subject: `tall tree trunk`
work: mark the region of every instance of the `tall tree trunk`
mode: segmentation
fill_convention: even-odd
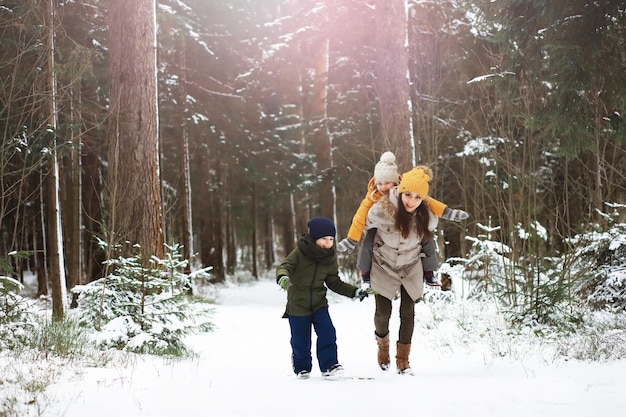
[[[316,213],[334,220],[334,203],[331,164],[331,144],[328,132],[327,109],[327,103],[328,55],[328,38],[315,39],[307,48],[307,53],[313,60],[311,68],[312,79],[306,81],[311,82],[311,90],[308,97],[308,106],[304,107],[309,111],[304,116],[309,130],[306,134],[306,138],[312,144],[316,158],[317,166],[319,196],[318,200],[319,208]]]
[[[217,193],[213,192],[210,195],[210,203],[212,207],[212,215],[210,219],[210,237],[206,244],[209,245],[210,255],[208,265],[213,266],[213,271],[216,278],[215,282],[225,282],[225,268],[223,255],[224,251],[224,234],[222,230],[223,215],[222,202]],[[218,183],[219,181],[220,174],[218,173]],[[218,171],[222,170],[218,168]]]
[[[50,154],[47,162],[48,168],[44,181],[45,218],[47,225],[47,245],[49,265],[49,275],[52,293],[52,315],[54,320],[62,320],[66,311],[67,301],[66,281],[63,251],[63,239],[59,190],[59,161],[56,147],[57,119],[55,64],[54,56],[55,52],[54,33],[54,23],[55,19],[54,0],[47,0],[46,5],[46,27],[48,38],[48,90],[50,94],[48,105],[48,123],[52,132],[50,140]]]
[[[602,110],[600,94],[600,91],[595,91],[589,95],[594,111],[594,130],[595,152],[595,166],[592,172],[595,172],[592,199],[594,211],[594,217],[601,225],[606,226],[606,220],[599,214],[605,210],[604,203],[604,197],[605,187],[603,187],[603,179],[606,174],[605,159],[605,147],[602,142],[602,128],[603,116],[606,112]]]
[[[296,234],[295,225],[294,201],[293,194],[290,193],[287,197],[283,199],[282,210],[282,219],[281,224],[283,232],[282,237],[284,247],[285,255],[289,254],[295,247]]]
[[[147,265],[151,255],[164,258],[164,243],[162,209],[159,172],[159,147],[157,133],[156,43],[155,12],[155,0],[110,0],[110,23],[110,110],[108,130],[109,158],[108,182],[111,207],[111,221],[110,228],[114,242],[139,244],[141,248],[142,262]],[[131,248],[127,248],[128,255]]]
[[[71,141],[73,145],[69,153],[64,159],[64,167],[68,168],[64,171],[65,185],[64,211],[63,228],[66,239],[67,277],[67,285],[70,290],[76,285],[82,283],[83,271],[82,232],[82,196],[81,192],[82,172],[80,149],[81,151],[81,136],[70,129]],[[70,116],[70,126],[79,126],[80,89],[72,85],[71,89]]]
[[[235,243],[235,229],[233,223],[233,215],[232,202],[236,195],[233,195],[238,187],[233,187],[232,185],[233,177],[226,163],[220,162],[221,170],[226,173],[223,177],[223,188],[226,192],[222,193],[224,199],[218,199],[217,204],[223,204],[225,210],[217,223],[220,230],[223,226],[223,233],[221,232],[216,236],[224,236],[226,247],[226,274],[234,274],[237,258]]]
[[[380,143],[383,149],[393,151],[397,158],[398,165],[401,171],[407,171],[414,163],[415,150],[411,138],[410,120],[408,70],[408,52],[406,46],[407,33],[406,0],[375,0],[376,25],[375,34],[376,64],[375,62],[376,88],[379,100],[380,134]]]
[[[311,78],[309,72],[312,60],[308,57],[307,44],[302,43],[298,45],[299,65],[294,65],[294,68],[286,68],[285,72],[298,81],[294,83],[294,97],[299,97],[299,102],[295,103],[293,113],[297,115],[300,122],[298,130],[293,141],[298,143],[293,152],[304,154],[311,150],[306,146],[312,142],[307,136],[311,130],[311,119],[313,112],[309,110],[311,91]],[[285,206],[285,214],[292,213],[290,218],[285,217],[285,221],[291,224],[285,224],[286,230],[283,230],[286,236],[289,232],[289,228],[293,226],[293,236],[288,240],[285,235],[285,248],[295,247],[295,242],[291,243],[299,234],[306,230],[306,225],[313,207],[317,211],[320,203],[321,193],[314,196],[297,191],[295,196],[292,192],[289,196],[289,201],[284,201],[291,206]],[[299,14],[307,14],[317,5],[315,0],[293,0],[285,2],[283,16],[291,16]],[[298,184],[290,184],[293,190]],[[322,172],[318,166],[317,173]]]
[[[178,105],[181,139],[179,142],[180,146],[179,154],[182,177],[181,182],[182,237],[183,253],[183,257],[189,261],[185,272],[190,274],[192,258],[194,252],[193,243],[192,211],[191,198],[191,187],[189,155],[189,139],[187,121],[186,116],[187,112],[186,95],[186,77],[185,70],[186,66],[185,43],[184,32],[179,39],[179,101]]]
[[[321,30],[307,42],[301,46],[301,53],[304,59],[305,65],[302,69],[304,72],[302,78],[305,103],[303,107],[304,112],[303,116],[306,128],[304,133],[306,142],[311,145],[316,158],[318,182],[317,186],[318,192],[318,201],[311,201],[315,215],[320,215],[334,220],[335,208],[331,166],[331,145],[328,131],[327,110],[327,92],[329,49],[329,40],[325,32]],[[322,26],[328,25],[328,6],[316,9],[317,19],[323,20]]]
[[[265,267],[267,271],[271,269],[275,259],[274,254],[274,250],[273,221],[272,223],[273,215],[273,209],[268,210],[264,210],[262,216],[261,224],[263,225],[264,229],[264,243]]]
[[[201,243],[201,251],[200,251],[203,267],[212,266],[213,283],[225,282],[225,278],[223,254],[222,217],[222,200],[221,195],[210,184],[220,184],[222,175],[219,155],[215,157],[215,178],[211,177],[209,173],[210,158],[206,155],[198,161],[204,169],[198,170],[206,176],[200,191],[201,199],[207,206],[204,211],[205,215],[201,216],[200,221],[201,238],[199,240]]]
[[[199,231],[198,235],[200,264],[204,267],[210,266],[211,254],[211,225],[213,214],[211,200],[211,196],[215,194],[211,192],[210,185],[212,182],[209,177],[209,171],[208,167],[209,161],[208,151],[195,153],[193,158],[194,172],[198,173],[197,180],[199,184],[196,209],[195,213],[202,213],[196,222],[196,226]]]
[[[38,193],[40,202],[38,211],[36,210],[37,215],[33,217],[33,248],[35,255],[35,270],[38,283],[37,296],[48,296],[48,284],[49,270],[47,261],[46,238],[44,216],[45,211],[43,201],[44,197],[41,191]],[[39,190],[43,190],[43,178],[37,178],[39,187]]]
[[[257,196],[258,190],[258,186],[256,182],[252,182],[251,202],[250,206],[251,212],[251,219],[252,223],[251,228],[251,240],[252,262],[252,273],[253,277],[258,279],[258,259],[257,236],[257,227],[258,223],[257,212],[257,206],[259,201]]]
[[[87,275],[87,283],[105,276],[104,263],[106,259],[105,253],[98,243],[96,237],[104,237],[103,224],[102,202],[103,190],[103,179],[101,174],[103,170],[101,157],[102,149],[102,138],[92,129],[87,129],[91,131],[83,137],[83,141],[85,145],[81,157],[81,165],[84,170],[81,192],[83,196],[84,226],[85,239],[83,245],[85,264],[84,269]],[[98,122],[93,120],[95,126]]]

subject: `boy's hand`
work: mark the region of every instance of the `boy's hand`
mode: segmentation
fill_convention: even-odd
[[[377,294],[377,292],[370,288],[360,288],[355,291],[355,298],[359,298],[359,301],[364,301],[362,300],[370,295],[368,294]]]
[[[458,209],[451,209],[447,207],[446,207],[443,212],[442,216],[440,216],[444,219],[459,222],[468,218],[469,214],[466,212],[462,210]]]
[[[352,253],[356,246],[357,242],[349,238],[343,238],[337,245],[337,251],[340,252],[347,252],[348,254]]]
[[[279,286],[284,290],[286,291],[292,285],[289,277],[284,275],[282,276],[281,276],[278,282]]]

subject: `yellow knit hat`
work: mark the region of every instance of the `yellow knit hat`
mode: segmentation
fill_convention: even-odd
[[[425,166],[418,166],[403,174],[398,189],[399,193],[409,192],[416,193],[424,199],[428,198],[429,187],[429,183],[431,180],[433,175],[431,169]]]

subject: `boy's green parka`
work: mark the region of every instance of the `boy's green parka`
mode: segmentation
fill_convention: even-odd
[[[327,287],[336,293],[352,298],[356,296],[358,288],[341,280],[338,273],[338,265],[334,246],[330,249],[323,249],[317,246],[315,242],[309,234],[302,234],[297,243],[297,248],[290,253],[276,270],[276,279],[277,283],[283,275],[289,277],[292,285],[288,289],[287,303],[284,318],[288,315],[299,316],[307,316],[321,308],[329,305],[326,297]]]

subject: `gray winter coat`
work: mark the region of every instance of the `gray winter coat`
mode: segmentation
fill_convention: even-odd
[[[401,233],[395,226],[395,216],[399,202],[398,187],[391,189],[388,197],[383,197],[373,205],[368,214],[366,226],[366,230],[377,228],[373,251],[373,259],[371,271],[371,285],[373,289],[386,298],[394,300],[402,285],[414,301],[420,299],[423,294],[423,270],[435,270],[438,266],[433,240],[422,241],[422,236],[418,236],[417,232],[413,227],[407,239],[403,237]],[[438,218],[430,212],[429,230],[434,230],[438,223]]]

